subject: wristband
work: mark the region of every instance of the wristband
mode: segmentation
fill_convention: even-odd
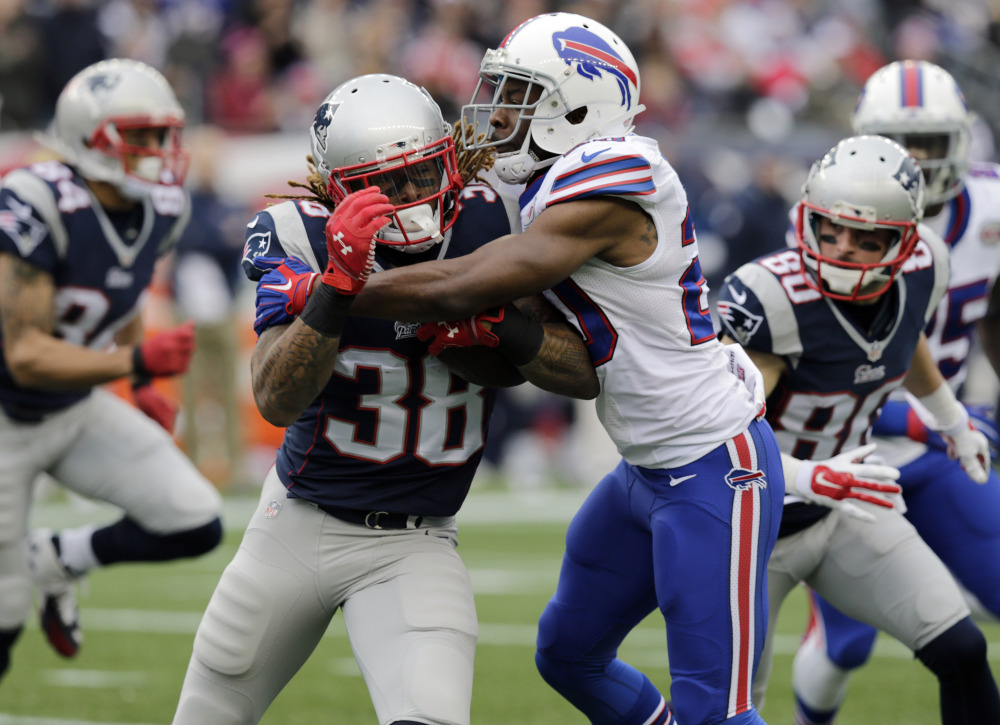
[[[942,434],[952,436],[968,427],[968,416],[966,410],[957,400],[953,392],[947,383],[942,383],[933,393],[915,399],[934,417],[934,425],[927,426]]]
[[[532,319],[523,314],[515,305],[508,303],[504,306],[503,319],[498,323],[493,324],[490,330],[498,339],[497,349],[515,366],[522,366],[533,360],[537,355],[542,345],[544,338],[544,328],[541,322]]]
[[[146,378],[152,378],[143,361],[141,351],[141,344],[136,344],[133,348],[132,356],[133,374],[137,379]]]
[[[300,315],[301,321],[315,331],[327,337],[339,337],[348,314],[349,308],[354,299],[353,295],[341,295],[336,289],[324,283],[320,283],[315,285],[308,302]]]

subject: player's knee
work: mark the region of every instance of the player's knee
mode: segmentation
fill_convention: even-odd
[[[30,580],[25,576],[5,576],[0,578],[0,631],[13,630],[19,628],[27,618],[31,608],[31,587]]]
[[[966,617],[916,652],[916,657],[941,680],[959,677],[965,677],[967,673],[977,671],[986,663],[987,651],[987,643],[985,637],[970,617]]]
[[[176,539],[177,557],[192,557],[202,555],[214,549],[221,542],[223,533],[221,518],[217,517],[214,520],[202,526],[171,536]]]

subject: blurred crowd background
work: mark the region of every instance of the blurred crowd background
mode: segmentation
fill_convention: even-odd
[[[974,134],[973,159],[996,160],[995,136],[1000,129],[1000,0],[200,0],[0,0],[0,172],[40,157],[31,133],[47,128],[60,90],[78,70],[105,57],[132,57],[158,67],[172,83],[188,115],[187,139],[192,151],[193,220],[182,244],[165,266],[149,313],[151,326],[192,318],[197,321],[199,350],[193,370],[173,389],[185,405],[177,439],[219,487],[257,486],[281,435],[257,417],[249,393],[248,358],[252,345],[253,287],[239,272],[244,224],[268,202],[262,194],[286,191],[285,181],[306,176],[307,129],[321,99],[342,81],[365,72],[393,72],[428,88],[451,121],[473,94],[483,50],[497,46],[507,31],[528,17],[555,10],[581,13],[612,27],[630,46],[640,65],[644,111],[637,119],[637,132],[657,138],[688,189],[704,270],[712,289],[738,265],[782,244],[788,208],[797,198],[809,164],[850,131],[850,115],[863,80],[884,63],[903,58],[931,60],[954,74],[979,118]],[[504,396],[494,424],[484,475],[527,488],[552,480],[590,485],[596,455],[604,455],[588,409],[522,386]]]

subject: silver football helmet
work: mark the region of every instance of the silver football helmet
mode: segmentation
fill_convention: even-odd
[[[924,178],[916,161],[904,147],[884,136],[854,136],[841,141],[812,166],[804,186],[796,226],[796,236],[808,284],[825,296],[853,302],[873,299],[886,292],[900,269],[913,252],[918,241],[917,228],[923,213],[925,186]],[[822,255],[816,234],[820,215],[839,225],[868,230],[887,229],[893,231],[893,239],[886,253],[879,262],[871,264],[842,261]]]
[[[645,108],[639,104],[640,81],[638,66],[630,50],[618,36],[600,23],[580,15],[560,12],[532,17],[510,32],[497,49],[487,50],[481,64],[479,84],[471,103],[463,108],[463,119],[474,128],[476,137],[485,132],[485,140],[469,146],[473,148],[501,146],[510,139],[494,139],[489,119],[496,110],[504,108],[518,112],[514,135],[528,125],[528,131],[520,148],[498,153],[494,167],[501,179],[509,183],[523,183],[535,171],[553,164],[556,157],[542,160],[529,149],[532,141],[539,149],[559,156],[588,139],[603,136],[624,136],[633,130],[633,118]],[[521,81],[529,84],[522,104],[504,103],[504,86],[511,81]],[[489,91],[491,102],[483,104],[475,103],[482,89]],[[579,109],[584,112],[582,120],[569,114]]]
[[[877,134],[889,137],[906,147],[920,146],[926,149],[930,158],[918,160],[927,182],[927,205],[936,205],[951,199],[963,190],[965,175],[968,171],[972,118],[960,89],[952,76],[942,68],[929,61],[896,61],[876,71],[866,82],[858,101],[852,120],[854,131],[859,134]]]
[[[313,161],[325,180],[331,197],[338,203],[350,193],[368,186],[378,186],[396,207],[389,222],[377,235],[378,242],[410,252],[424,251],[443,239],[443,233],[454,224],[458,207],[458,196],[463,186],[449,124],[444,121],[439,107],[427,91],[400,77],[384,74],[369,74],[347,81],[330,93],[319,107],[310,130]]]
[[[94,64],[77,73],[67,84],[58,98],[51,133],[41,138],[42,142],[58,152],[86,178],[111,183],[131,199],[147,194],[154,184],[181,185],[187,168],[188,156],[181,143],[181,132],[185,123],[185,113],[169,84],[159,71],[141,62],[128,59],[111,59]],[[162,134],[159,148],[127,144],[124,131],[154,128]]]

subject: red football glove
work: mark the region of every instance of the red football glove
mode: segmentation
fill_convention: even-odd
[[[159,392],[150,383],[143,383],[133,387],[133,399],[140,410],[163,427],[169,433],[173,433],[175,422],[179,407],[176,403]]]
[[[495,348],[499,345],[500,339],[487,328],[483,326],[484,321],[495,325],[504,319],[504,307],[498,307],[477,314],[459,321],[449,322],[425,323],[419,327],[416,334],[419,340],[424,341],[430,340],[429,351],[431,355],[438,355],[445,349],[455,347],[483,346]]]
[[[136,376],[145,377],[171,376],[185,372],[189,365],[194,349],[194,321],[189,321],[181,326],[153,335],[133,349],[133,372]]]
[[[367,187],[345,197],[329,217],[325,227],[327,243],[328,263],[322,277],[324,283],[347,295],[356,295],[365,284],[373,266],[375,249],[374,235],[391,220],[387,217],[395,208],[377,187]]]
[[[782,456],[788,493],[795,493],[810,502],[841,510],[859,519],[871,521],[875,517],[850,501],[852,499],[869,503],[886,508],[901,508],[896,498],[901,492],[901,487],[895,483],[900,474],[896,468],[875,463],[865,463],[863,459],[875,450],[875,444],[868,444],[822,461],[808,461]]]

